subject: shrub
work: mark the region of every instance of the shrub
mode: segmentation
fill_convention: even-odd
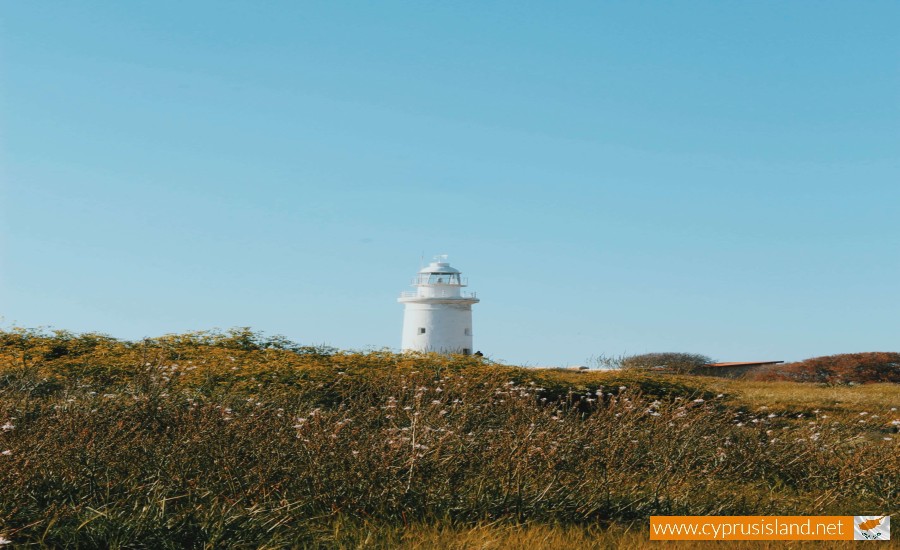
[[[832,384],[863,383],[874,383],[883,382],[896,383],[900,382],[900,352],[866,352],[863,353],[842,354],[812,358],[799,362],[776,367],[759,373],[754,377],[758,380],[786,380]]]
[[[672,352],[660,352],[629,356],[620,361],[623,369],[659,370],[684,374],[689,374],[694,372],[699,368],[712,362],[711,358],[700,354]]]

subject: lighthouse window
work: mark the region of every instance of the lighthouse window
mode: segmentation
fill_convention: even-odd
[[[465,328],[464,331],[464,335],[468,336],[471,335],[471,329],[469,328]]]
[[[418,334],[424,334],[426,333],[426,329],[422,327],[421,327],[419,328],[418,329]]]
[[[471,354],[471,350],[468,348],[463,348],[463,355],[469,355]]]

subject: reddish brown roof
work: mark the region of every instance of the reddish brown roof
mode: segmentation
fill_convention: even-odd
[[[707,367],[727,367],[750,366],[766,365],[775,364],[779,364],[785,361],[758,361],[756,362],[729,362],[713,363],[705,365]]]

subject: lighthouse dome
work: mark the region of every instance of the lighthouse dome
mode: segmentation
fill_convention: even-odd
[[[448,262],[435,261],[430,263],[429,265],[419,270],[419,274],[458,274],[462,272],[450,266]]]

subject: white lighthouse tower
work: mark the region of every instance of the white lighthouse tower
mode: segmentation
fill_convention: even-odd
[[[405,305],[401,347],[403,351],[411,351],[471,354],[473,350],[472,343],[472,305],[479,302],[474,292],[463,292],[462,288],[467,286],[467,281],[460,276],[460,271],[450,266],[445,255],[436,257],[434,261],[420,270],[413,283],[417,290],[403,293],[397,301]]]

